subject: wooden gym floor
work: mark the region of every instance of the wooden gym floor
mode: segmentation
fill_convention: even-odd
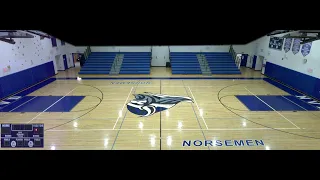
[[[165,77],[157,79],[143,79],[139,76],[135,79],[124,79],[129,76],[111,76],[118,79],[99,79],[91,78],[96,76],[82,76],[81,80],[76,79],[78,69],[74,68],[67,71],[59,73],[54,81],[28,94],[29,99],[5,112],[0,112],[0,123],[43,123],[45,128],[45,144],[43,149],[62,150],[179,150],[193,149],[198,150],[274,150],[297,149],[320,149],[320,112],[312,109],[314,107],[290,94],[284,89],[267,82],[260,73],[245,68],[241,69],[244,74],[236,76],[212,76],[212,79],[200,79],[204,76],[183,76],[179,79],[168,79],[170,76],[166,68],[153,68],[151,75],[146,77]],[[126,104],[134,103],[135,94],[147,95],[144,93],[170,95],[169,100],[164,98],[159,104],[173,100],[174,106],[166,110],[158,112],[146,117],[140,116],[128,110]],[[178,100],[171,96],[182,96],[185,100]],[[199,79],[192,79],[187,77],[199,77]],[[188,101],[188,96],[193,101]],[[257,79],[249,79],[253,76]]]

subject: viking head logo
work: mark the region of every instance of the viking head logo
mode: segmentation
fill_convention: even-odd
[[[134,94],[135,98],[134,100],[130,101],[127,105],[127,109],[131,112],[138,115],[143,116],[150,116],[158,112],[171,108],[182,101],[191,102],[193,103],[193,101],[190,97],[174,96],[159,94],[154,94],[145,92],[144,94]]]

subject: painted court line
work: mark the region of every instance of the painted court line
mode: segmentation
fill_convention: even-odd
[[[51,105],[36,116],[26,123],[30,123],[31,122],[38,117],[43,113],[45,112],[50,108],[60,101],[65,97],[75,90],[77,87],[76,87],[73,89],[65,95],[59,99]]]
[[[113,88],[117,88],[122,87],[120,88],[126,87],[130,87],[130,85],[133,85],[131,84],[127,84],[128,86],[117,86],[113,85],[105,86],[94,86],[97,87],[106,87],[111,88],[109,87]],[[216,88],[221,87],[225,87],[221,85],[222,86],[217,86],[211,85],[213,86],[188,86],[191,87],[214,87]],[[179,87],[183,88],[185,86],[161,86],[163,87],[170,87],[174,88],[175,87]],[[141,87],[155,87],[159,88],[160,86],[161,85],[156,85],[158,86],[138,86]],[[125,83],[124,85],[126,85]]]
[[[22,104],[11,110],[8,112],[11,112],[25,104],[29,102],[39,96],[36,96],[31,99]]]
[[[303,107],[299,105],[287,98],[283,96],[280,97],[282,97],[294,104],[298,106],[306,111],[309,111]]]
[[[301,129],[301,128],[297,126],[297,125],[292,122],[287,118],[277,111],[272,107],[257,96],[246,88],[247,87],[244,87],[247,91],[253,95],[258,99],[269,107],[274,111],[277,113],[289,122],[297,128]]]
[[[133,89],[133,87],[131,87],[131,89],[127,97],[126,101],[125,101],[121,110],[121,114],[129,98],[129,96],[130,96]],[[118,117],[114,125],[113,129],[115,129],[115,125],[116,126],[119,119],[120,119],[120,115],[118,115]]]
[[[6,108],[8,106],[13,104],[14,103],[18,102],[19,100],[25,98],[23,97],[15,101],[11,102],[6,105],[2,107],[0,107],[0,110]],[[2,102],[1,100],[0,103]],[[3,101],[4,101],[4,100],[3,99]]]
[[[283,130],[296,130],[301,128],[214,128],[212,129],[161,129],[161,130],[162,130],[167,131],[202,131],[200,130],[209,131],[233,131],[252,130],[272,130],[276,129]],[[47,131],[54,132],[58,132],[77,131],[114,131],[122,130],[125,131],[160,131],[160,130],[160,129],[70,129],[62,130],[56,130],[52,129]]]
[[[194,100],[200,114],[200,109],[193,94],[189,86],[188,87],[188,88],[191,93],[193,100]],[[206,127],[206,129],[209,129],[203,117],[203,115],[200,115],[200,116],[202,119]]]
[[[79,118],[82,120],[91,120],[89,121],[96,120],[113,120],[117,118]],[[37,118],[37,120],[71,120],[74,118]],[[11,120],[14,120],[14,119],[11,118]],[[20,120],[21,119],[16,119],[16,120]]]

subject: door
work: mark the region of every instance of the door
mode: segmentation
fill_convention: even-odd
[[[252,63],[251,68],[255,69],[256,64],[257,56],[254,56],[253,59]]]
[[[76,53],[72,53],[73,57],[74,65],[76,63],[78,58],[78,54]]]
[[[72,57],[72,53],[71,53],[67,56],[68,58],[68,68],[74,67],[73,58]]]
[[[255,70],[262,70],[262,68],[264,57],[263,56],[259,56],[257,60],[256,61]]]
[[[63,55],[63,56],[64,70],[68,69],[67,60],[66,54]]]
[[[62,70],[64,70],[63,63],[63,59],[59,58],[62,56],[60,55],[56,55],[55,58],[56,63],[58,68],[57,69],[61,71]]]
[[[240,68],[242,60],[242,54],[237,54],[235,62],[238,68]]]
[[[266,59],[264,59],[263,62],[261,72],[263,75],[265,73],[266,61]]]
[[[246,66],[247,67],[251,68],[252,67],[252,63],[253,57],[251,55],[248,59]]]
[[[242,54],[241,65],[242,66],[246,66],[247,62],[248,54]]]
[[[152,55],[151,66],[165,67],[166,66],[166,62],[169,62],[169,47],[167,46],[152,46]]]
[[[53,61],[54,68],[55,74],[58,74],[58,61],[56,57],[55,58]]]

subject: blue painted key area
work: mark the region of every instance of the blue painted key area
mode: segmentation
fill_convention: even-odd
[[[19,100],[19,102],[21,102],[26,99],[24,97],[31,93],[32,93],[45,86],[55,81],[57,79],[53,78],[50,78],[46,80],[28,88],[18,93],[13,96],[8,97],[0,101],[0,113],[2,109],[10,104],[15,103]],[[21,99],[24,98],[23,100]]]
[[[238,100],[242,102],[250,111],[275,111],[273,110],[280,111],[307,111],[305,110],[311,111],[315,111],[319,110],[318,108],[298,99],[297,97],[290,95],[283,96],[279,95],[258,95],[257,97],[252,95],[237,95]]]
[[[64,96],[66,97],[60,96],[25,96],[14,102],[6,106],[0,108],[1,113],[2,112],[44,112],[42,111],[49,112],[69,112],[86,96]]]
[[[320,102],[315,99],[308,97],[301,93],[286,86],[278,82],[268,78],[265,78],[264,81],[265,81],[286,92],[292,95],[293,96],[283,96],[288,99],[294,103],[299,105],[307,110],[313,111],[314,110],[320,110]],[[305,105],[306,104],[308,105]]]
[[[289,101],[281,96],[276,95],[272,96],[269,95],[265,96],[258,96],[259,98],[270,106],[274,109],[278,111],[305,111],[302,108]]]
[[[286,95],[288,96],[282,96],[287,99],[293,103],[298,104],[296,105],[300,106],[306,110],[311,111],[315,111],[319,110],[316,106],[309,104],[308,101],[303,101],[294,96]]]
[[[85,96],[66,96],[57,103],[48,109],[46,112],[70,112],[79,102],[83,100]]]
[[[236,95],[237,98],[251,111],[273,111],[273,110],[257,98],[255,96],[249,95]]]
[[[35,97],[31,96],[26,96],[24,97],[23,97],[18,100],[14,101],[7,105],[1,106],[0,107],[0,112],[9,112],[20,106],[25,103],[29,101],[33,98]]]
[[[13,112],[41,112],[43,111],[52,104],[56,102],[56,101],[62,97],[63,96],[39,96],[21,106],[18,108],[12,111]]]

